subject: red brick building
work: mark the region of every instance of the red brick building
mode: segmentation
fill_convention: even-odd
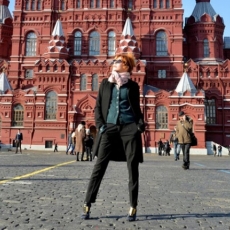
[[[94,107],[98,89],[102,79],[108,77],[110,70],[110,64],[116,53],[123,52],[134,52],[137,62],[131,78],[139,83],[141,94],[141,104],[147,126],[146,132],[143,136],[143,146],[147,152],[155,152],[156,143],[160,138],[167,140],[178,119],[178,113],[183,109],[194,121],[194,131],[199,140],[199,144],[196,148],[201,153],[207,153],[206,147],[210,140],[223,145],[228,145],[230,141],[230,63],[228,59],[230,55],[230,48],[227,37],[225,42],[223,35],[225,26],[222,18],[214,10],[209,0],[194,0],[194,11],[186,20],[183,28],[183,15],[182,0],[124,0],[54,0],[50,1],[32,0],[15,1],[14,18],[9,13],[7,0],[0,0],[0,7],[7,12],[1,20],[0,29],[1,46],[0,63],[2,79],[8,80],[10,87],[2,87],[0,98],[0,132],[1,140],[4,145],[12,144],[16,132],[19,127],[24,135],[23,147],[29,149],[49,149],[57,142],[61,149],[65,149],[68,133],[74,129],[81,120],[85,120],[87,128],[95,133],[94,112]]]

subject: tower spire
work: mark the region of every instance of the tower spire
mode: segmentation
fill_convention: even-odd
[[[64,33],[62,28],[62,24],[60,20],[58,19],[53,30],[50,42],[48,48],[47,47],[48,52],[43,55],[44,57],[49,58],[55,58],[64,59],[68,57],[68,52],[67,45],[65,41],[65,38]]]
[[[138,59],[140,56],[140,50],[138,47],[138,45],[136,39],[134,35],[134,33],[131,21],[129,17],[126,20],[125,25],[123,29],[123,31],[121,35],[121,39],[119,44],[119,48],[116,50],[116,54],[123,53],[133,53],[136,59]]]

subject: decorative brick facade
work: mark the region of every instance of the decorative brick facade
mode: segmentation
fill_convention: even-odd
[[[0,97],[1,137],[2,144],[11,145],[18,128],[24,133],[23,147],[41,149],[52,147],[56,142],[63,150],[66,145],[68,133],[74,129],[81,120],[85,121],[88,129],[95,133],[94,108],[98,88],[102,79],[108,77],[110,72],[110,64],[116,52],[133,52],[137,59],[136,66],[132,74],[132,79],[139,83],[141,95],[141,105],[148,128],[143,136],[143,144],[146,151],[155,151],[156,144],[160,137],[164,140],[168,139],[178,119],[178,113],[182,110],[194,119],[194,131],[200,143],[196,148],[205,153],[206,141],[213,141],[226,146],[230,143],[230,91],[229,54],[228,50],[224,50],[223,36],[224,28],[223,20],[212,8],[209,0],[194,1],[195,13],[206,9],[206,14],[193,14],[187,20],[183,29],[183,15],[182,0],[126,0],[98,0],[92,1],[86,0],[66,1],[16,0],[14,14],[13,26],[9,30],[10,18],[2,25],[8,28],[10,38],[12,33],[12,44],[8,37],[4,47],[8,47],[0,57],[8,61],[7,74],[12,90],[8,90]],[[190,78],[197,91],[194,95],[189,88],[181,93],[175,90],[184,73],[187,73],[186,78]],[[49,119],[46,102],[50,91],[56,95],[56,112],[55,119]],[[24,118],[22,127],[13,125],[14,107],[19,104],[23,107]],[[160,107],[167,110],[167,120],[164,128],[159,128],[157,118]],[[214,113],[207,116],[214,116],[215,121],[207,122],[206,100],[215,100]],[[2,38],[5,36],[0,31]]]

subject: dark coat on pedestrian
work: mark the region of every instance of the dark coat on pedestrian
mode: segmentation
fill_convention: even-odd
[[[138,130],[140,130],[137,135],[137,140],[136,138],[137,143],[139,156],[138,155],[139,162],[143,162],[143,153],[142,146],[141,131],[144,131],[144,125],[143,114],[141,113],[140,104],[139,91],[139,87],[137,83],[131,80],[129,80],[127,84],[128,88],[128,97],[132,111],[135,116],[135,121],[137,125]],[[107,118],[107,114],[109,109],[112,91],[114,83],[109,82],[108,79],[104,79],[101,84],[99,92],[97,97],[95,109],[95,116],[96,126],[98,130],[104,125],[106,124]],[[116,144],[116,148],[117,147],[112,155],[110,160],[119,161],[126,161],[126,158],[122,142],[119,138]],[[97,156],[98,152],[98,148],[100,144],[101,134],[102,133],[98,132],[93,148],[93,157]]]
[[[94,141],[93,143],[93,139],[91,135],[86,135],[86,138],[84,140],[85,144],[85,148],[86,147],[92,148]]]

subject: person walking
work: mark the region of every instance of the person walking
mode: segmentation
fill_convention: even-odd
[[[221,157],[222,155],[222,146],[220,145],[218,145],[218,157]]]
[[[58,147],[57,143],[55,143],[54,152],[58,152]]]
[[[179,121],[177,122],[176,129],[176,137],[178,138],[178,142],[180,145],[182,150],[183,156],[183,163],[182,168],[186,169],[185,170],[189,169],[190,165],[190,147],[191,141],[190,134],[192,131],[193,123],[192,119],[185,115],[186,114],[182,111],[180,111],[179,114]]]
[[[72,132],[70,131],[68,136],[67,145],[66,155],[68,155],[70,149],[70,153],[71,155],[72,148],[72,144],[73,146],[72,141],[72,136],[73,130]]]
[[[176,136],[176,127],[175,125],[174,129],[170,135],[170,142],[173,146],[174,150],[174,157],[175,161],[179,160],[179,157],[181,148],[179,143],[178,142],[178,138]]]
[[[216,144],[213,144],[213,150],[214,158],[216,155],[216,150],[217,152]]]
[[[162,155],[162,152],[164,144],[163,143],[161,139],[160,139],[157,144],[158,144],[158,155]]]
[[[86,135],[86,137],[84,141],[85,143],[86,159],[88,161],[92,161],[92,148],[94,141],[93,143],[93,139],[91,135],[90,134],[90,130],[87,130]]]
[[[70,153],[70,155],[74,155],[75,154],[76,155],[75,149],[76,143],[75,131],[73,131],[71,136],[72,142],[72,147]]]
[[[75,131],[76,144],[75,147],[75,152],[77,156],[76,157],[76,161],[82,161],[84,160],[84,156],[85,148],[84,140],[86,136],[85,126],[85,122],[83,120],[78,126],[76,130]]]
[[[99,131],[94,146],[93,157],[97,155],[97,160],[95,164],[91,175],[86,194],[83,207],[82,219],[89,219],[90,215],[91,203],[95,203],[100,185],[110,160],[122,161],[126,161],[128,170],[129,178],[128,186],[129,190],[130,209],[127,218],[128,221],[135,221],[136,217],[138,200],[139,178],[139,163],[143,161],[142,143],[141,134],[145,128],[143,117],[140,106],[140,92],[138,84],[130,78],[132,69],[135,65],[135,60],[133,54],[118,54],[115,58],[112,64],[112,72],[109,78],[102,80],[96,102],[95,113],[96,126]]]
[[[15,137],[16,150],[15,153],[16,155],[18,152],[18,147],[20,149],[20,153],[22,154],[21,145],[23,139],[23,135],[21,131],[20,130],[19,128],[18,131]]]

